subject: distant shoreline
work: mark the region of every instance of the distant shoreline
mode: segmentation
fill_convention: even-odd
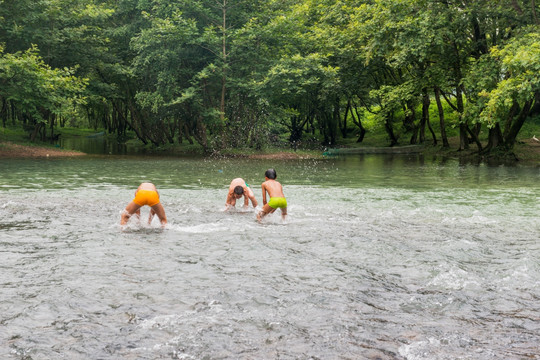
[[[0,144],[0,158],[40,158],[63,157],[68,157],[83,156],[88,154],[77,151],[57,149],[42,146],[24,145],[18,144],[8,141],[2,141]]]
[[[422,145],[407,145],[405,146],[383,147],[371,147],[337,148],[333,148],[329,149],[324,153],[329,155],[352,154],[417,154],[422,153],[426,148]]]
[[[485,158],[472,149],[464,152],[457,152],[452,146],[446,150],[417,145],[385,147],[341,147],[329,149],[319,154],[313,151],[302,151],[298,152],[292,151],[278,151],[267,153],[250,153],[246,154],[230,153],[226,153],[216,156],[221,157],[252,159],[285,160],[305,159],[322,158],[329,155],[330,156],[352,154],[409,154],[444,156],[455,158],[469,158],[480,157],[481,161],[490,158],[489,156]],[[11,141],[0,141],[0,159],[45,158],[78,157],[89,155],[79,151],[61,149],[38,145],[19,144]],[[528,139],[515,145],[514,153],[517,158],[517,162],[535,165],[540,165],[540,143]]]

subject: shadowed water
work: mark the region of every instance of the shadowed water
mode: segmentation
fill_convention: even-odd
[[[493,167],[424,160],[420,157],[370,155],[316,160],[277,161],[184,159],[141,157],[93,157],[81,159],[0,160],[0,358],[15,359],[409,359],[518,359],[539,357],[540,323],[540,221],[540,168],[531,167]],[[257,224],[253,210],[223,213],[228,184],[233,177],[243,177],[254,189],[257,199],[261,201],[260,185],[267,167],[275,167],[289,203],[289,218],[284,224],[277,213]],[[149,180],[157,185],[170,223],[162,230],[156,220],[149,226],[132,221],[123,231],[118,224],[121,211],[132,198],[138,183]],[[143,208],[143,219],[148,215],[148,208]]]

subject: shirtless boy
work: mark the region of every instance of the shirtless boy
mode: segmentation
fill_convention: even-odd
[[[247,208],[249,204],[249,200],[251,200],[253,207],[257,207],[258,203],[255,197],[253,192],[242,178],[236,178],[231,181],[226,201],[226,210],[230,209],[231,207],[235,207],[237,199],[240,199],[243,195],[244,199],[244,207]]]
[[[148,223],[150,224],[154,215],[157,215],[163,228],[167,224],[167,220],[164,208],[160,203],[159,194],[154,184],[150,183],[142,183],[135,192],[135,198],[130,202],[122,213],[121,220],[121,225],[125,225],[131,216],[135,213],[140,217],[140,208],[145,205],[147,205],[151,207]]]
[[[262,183],[263,205],[262,211],[258,212],[257,218],[260,223],[263,217],[270,213],[272,213],[278,208],[282,209],[281,210],[282,219],[285,220],[287,213],[287,202],[285,198],[283,193],[283,189],[281,184],[275,180],[277,177],[276,171],[273,169],[268,169],[265,173],[265,182]],[[266,193],[268,193],[270,199],[267,203],[266,197]]]

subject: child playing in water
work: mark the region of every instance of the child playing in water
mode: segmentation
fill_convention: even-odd
[[[285,220],[287,213],[287,202],[285,198],[283,193],[283,189],[281,184],[275,180],[277,177],[276,171],[273,169],[268,169],[265,173],[265,182],[262,183],[263,205],[262,211],[258,212],[257,218],[260,223],[263,217],[270,213],[272,213],[278,208],[282,209],[281,210],[282,219]],[[266,195],[267,191],[270,199],[267,203],[266,199]]]
[[[154,215],[157,215],[163,228],[167,223],[167,218],[163,207],[160,202],[159,194],[154,184],[150,183],[141,183],[135,192],[135,198],[130,202],[122,213],[121,220],[121,225],[126,225],[130,217],[135,213],[140,217],[140,208],[145,205],[147,205],[151,207],[148,223],[150,224]]]
[[[236,206],[236,200],[244,196],[244,207],[247,208],[249,204],[249,200],[251,200],[253,207],[257,207],[258,204],[253,192],[242,178],[236,178],[231,181],[226,201],[226,210]]]

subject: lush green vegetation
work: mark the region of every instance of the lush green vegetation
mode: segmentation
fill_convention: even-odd
[[[438,144],[448,148],[451,135],[459,136],[459,149],[476,148],[479,152],[512,151],[520,132],[537,130],[540,111],[540,57],[539,6],[532,0],[427,1],[423,0],[19,0],[0,0],[0,120],[3,128],[23,128],[32,141],[54,138],[60,127],[102,128],[124,142],[133,133],[141,143],[161,147],[171,144],[197,144],[206,152],[245,148],[261,149],[269,144],[288,146],[352,144]]]

